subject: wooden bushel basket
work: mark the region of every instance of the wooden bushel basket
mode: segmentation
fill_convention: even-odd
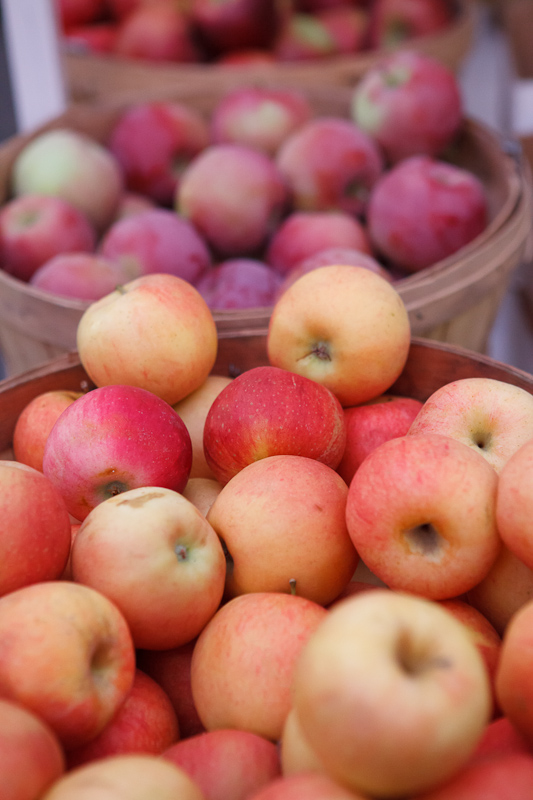
[[[291,82],[311,87],[322,84],[352,86],[386,51],[378,48],[356,54],[303,62],[223,67],[211,64],[183,64],[148,62],[107,55],[103,56],[65,50],[62,57],[68,93],[73,101],[94,101],[117,98],[129,93],[138,94],[155,90],[173,91],[182,87],[221,87],[234,76],[257,82]],[[435,57],[456,72],[471,48],[476,22],[477,9],[474,0],[450,0],[455,13],[451,24],[437,33],[409,40],[408,46]]]
[[[491,328],[511,276],[523,258],[530,235],[532,214],[532,190],[529,169],[519,154],[508,153],[500,137],[481,123],[467,119],[453,152],[453,161],[472,170],[484,182],[489,200],[489,223],[485,231],[454,255],[418,273],[399,280],[395,284],[407,307],[413,334],[485,352]],[[0,270],[0,343],[7,375],[22,372],[76,347],[76,331],[79,320],[89,302],[57,297],[29,285]],[[28,135],[15,137],[0,147],[0,203],[9,199],[11,167],[15,158],[25,144],[44,129],[68,127],[85,132],[100,142],[105,143],[116,120],[127,103],[103,105],[76,104],[64,115]],[[271,308],[256,308],[236,311],[213,311],[221,339],[238,333],[265,335]],[[348,115],[351,90],[337,87],[315,87],[306,91],[316,114]],[[202,92],[184,88],[171,96],[194,107],[208,117],[220,94],[219,88],[204,88]],[[162,91],[157,97],[170,96]]]

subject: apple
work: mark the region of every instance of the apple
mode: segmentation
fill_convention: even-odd
[[[467,592],[467,601],[485,616],[502,636],[510,620],[513,616],[524,604],[533,599],[533,570],[528,567],[503,544],[498,557],[486,576],[475,586]]]
[[[262,260],[242,257],[225,259],[206,272],[196,281],[195,286],[202,295],[211,309],[216,310],[246,309],[272,306],[281,283],[281,275]]]
[[[370,453],[355,472],[349,487],[346,511],[347,527],[355,547],[366,566],[390,588],[438,600],[457,597],[472,588],[486,576],[497,557],[501,544],[496,524],[496,496],[498,477],[495,471],[481,455],[462,443],[450,437],[427,433],[400,437],[385,441]]]
[[[137,277],[139,272],[134,264],[124,261],[116,262],[93,253],[70,252],[54,256],[42,264],[33,274],[29,280],[30,285],[59,297],[68,297],[92,302],[102,298],[120,286]]]
[[[213,143],[237,143],[257,148],[273,158],[283,141],[303,124],[310,120],[313,114],[310,102],[304,91],[289,87],[275,88],[249,85],[227,90],[217,102],[211,114],[210,123],[210,135]]]
[[[491,713],[490,687],[483,660],[464,626],[438,604],[426,599],[385,590],[377,590],[346,599],[330,610],[303,647],[293,675],[292,690],[293,706],[303,734],[330,777],[350,789],[378,797],[410,796],[435,787],[453,775],[466,763],[481,737]]]
[[[54,4],[57,10],[61,27],[65,29],[73,25],[96,22],[103,15],[106,4],[106,0],[54,0]]]
[[[330,247],[349,248],[371,255],[371,248],[369,238],[363,223],[347,212],[339,211],[294,211],[283,220],[270,239],[266,253],[266,260],[276,271],[285,276],[303,261]]]
[[[273,160],[263,153],[248,146],[235,144],[220,144],[207,147],[193,159],[183,172],[177,191],[175,202],[176,210],[193,224],[220,257],[249,255],[263,244],[278,223],[287,200],[287,190],[281,175]]]
[[[353,55],[365,51],[369,26],[369,15],[366,9],[347,5],[320,9],[314,12],[316,17],[328,30],[336,43],[336,50],[339,55]]]
[[[20,588],[0,598],[0,692],[3,698],[17,702],[36,714],[51,727],[67,750],[85,743],[99,734],[113,717],[130,692],[134,680],[135,654],[131,637],[126,621],[115,605],[96,590],[68,581],[44,581]]]
[[[203,436],[203,445],[206,462],[217,480],[223,485],[246,466],[257,460],[273,455],[296,455],[315,459],[335,469],[341,460],[346,442],[346,430],[343,409],[333,392],[313,380],[273,366],[258,366],[242,373],[225,386],[214,399],[206,415]]]
[[[186,486],[192,462],[192,447],[189,433],[179,415],[163,400],[153,393],[138,387],[115,384],[94,389],[76,400],[64,410],[54,425],[47,439],[43,459],[43,473],[61,493],[70,514],[78,521],[83,521],[95,506],[128,490],[142,486],[163,487],[179,492]]]
[[[149,274],[131,281],[88,307],[80,318],[77,329],[77,349],[83,366],[93,382],[99,386],[111,384],[131,384],[153,392],[171,404],[177,403],[202,385],[214,366],[218,348],[217,328],[211,312],[201,295],[190,283],[171,274]]]
[[[531,479],[529,473],[533,459],[533,438],[526,440],[510,457],[504,464],[501,470],[499,479],[496,512],[497,523],[500,535],[505,545],[529,570],[533,569],[533,549],[529,540],[530,532],[528,513],[531,507],[530,492]]]
[[[158,205],[171,206],[180,177],[185,165],[210,143],[209,127],[201,114],[191,107],[177,101],[145,101],[133,103],[122,111],[109,136],[107,145],[120,164],[125,176],[127,190],[150,197]]]
[[[124,272],[131,271],[130,281],[139,276],[154,273],[163,273],[172,274],[191,283],[195,283],[211,265],[211,255],[205,241],[193,225],[172,210],[161,208],[152,208],[115,221],[109,227],[99,243],[98,252],[103,258],[118,263]]]
[[[137,649],[137,661],[139,668],[152,677],[163,689],[170,699],[179,720],[180,742],[206,730],[198,715],[192,695],[191,680],[191,671],[192,655],[196,641],[194,638],[189,642],[178,647],[165,650],[149,650]]]
[[[213,402],[223,389],[231,383],[232,379],[227,376],[210,374],[200,386],[181,400],[172,406],[185,424],[191,438],[192,448],[192,464],[189,479],[198,478],[214,479],[214,474],[208,465],[205,456],[203,444],[205,421],[206,417]]]
[[[2,786],[2,796],[7,800],[31,800],[42,797],[46,789],[64,774],[66,767],[64,751],[60,741],[48,724],[35,714],[17,703],[0,698],[0,779]]]
[[[215,58],[222,53],[241,48],[261,48],[270,46],[279,27],[281,15],[281,7],[267,0],[191,0],[189,11],[192,26],[210,58]]]
[[[116,159],[106,147],[80,131],[67,128],[56,128],[39,133],[23,146],[13,162],[11,170],[11,188],[15,197],[28,194],[38,194],[58,197],[70,203],[84,213],[100,234],[114,217],[124,186],[122,171]]]
[[[194,63],[200,61],[202,54],[195,41],[189,17],[178,5],[160,0],[160,2],[142,3],[119,21],[113,54],[122,58],[152,62]]]
[[[279,743],[282,772],[283,776],[318,774],[326,775],[324,767],[302,732],[301,726],[293,706],[286,716]]]
[[[135,672],[132,688],[113,718],[99,735],[85,744],[67,751],[67,769],[114,755],[132,753],[161,754],[178,740],[180,735],[178,718],[168,695],[155,680],[137,668]]]
[[[42,467],[45,444],[51,430],[61,412],[84,393],[80,391],[54,389],[38,394],[25,405],[17,418],[13,433],[13,451],[16,461],[25,464],[42,472]]]
[[[86,215],[70,203],[58,197],[30,194],[8,200],[0,209],[0,265],[2,269],[23,281],[28,281],[40,266],[54,256],[75,251],[92,252],[96,245],[96,231]]]
[[[226,582],[226,596],[230,597],[250,592],[267,592],[292,593],[325,606],[338,596],[352,577],[359,559],[346,528],[345,518],[347,486],[333,469],[315,459],[296,455],[273,455],[254,462],[243,468],[223,487],[208,511],[207,519],[224,543],[229,561]]]
[[[62,43],[66,45],[67,50],[71,50],[76,53],[79,52],[86,53],[90,55],[107,55],[113,53],[117,35],[117,24],[113,21],[104,21],[97,23],[89,23],[70,26],[64,32],[62,38]]]
[[[306,376],[329,388],[345,407],[360,404],[387,392],[400,374],[406,362],[411,338],[409,317],[402,298],[389,281],[365,268],[346,265],[331,265],[310,271],[290,286],[278,299],[272,311],[267,334],[267,353],[270,364]]]
[[[488,758],[495,758],[508,753],[522,753],[531,754],[532,750],[524,738],[514,726],[507,717],[499,716],[489,722],[472,756],[472,760],[480,760]]]
[[[292,776],[282,776],[272,781],[266,786],[250,795],[249,800],[366,800],[364,796],[358,792],[354,792],[336,782],[325,774],[311,773],[300,773]]]
[[[533,757],[523,753],[512,753],[484,762],[478,762],[470,763],[442,786],[421,795],[417,795],[413,800],[501,800],[510,790],[513,800],[527,800],[533,777]]]
[[[394,47],[405,46],[414,38],[437,33],[445,29],[452,20],[452,5],[446,0],[373,0],[370,10],[370,26],[369,47],[388,49]]]
[[[163,752],[163,757],[180,767],[198,784],[206,800],[244,800],[267,785],[281,774],[279,754],[275,743],[253,732],[246,730],[224,728],[203,732],[182,740],[172,745]]]
[[[393,394],[384,394],[366,403],[344,409],[347,433],[347,442],[341,461],[337,467],[337,471],[345,481],[349,485],[355,473],[367,455],[383,442],[407,434],[423,403],[415,398],[398,396]]]
[[[524,389],[507,382],[488,378],[462,378],[448,383],[436,390],[426,401],[410,428],[409,434],[430,433],[441,434],[455,438],[482,455],[499,475],[510,457],[533,436],[533,396]]]
[[[471,170],[425,155],[415,155],[404,159],[385,172],[372,188],[366,209],[368,230],[371,242],[377,253],[388,260],[392,265],[409,273],[415,273],[452,255],[470,243],[485,230],[488,220],[488,199],[485,186]]]
[[[348,247],[328,247],[304,259],[295,266],[289,269],[278,288],[275,298],[275,302],[285,290],[306,273],[323,266],[347,265],[368,268],[390,282],[394,281],[391,272],[372,256],[360,250]]]
[[[325,24],[321,22],[315,14],[294,10],[285,16],[273,44],[273,50],[276,61],[281,63],[319,61],[339,54],[339,49],[335,37]]]
[[[222,599],[226,570],[224,551],[215,532],[195,506],[178,492],[145,483],[139,488],[130,490],[97,505],[84,520],[73,543],[71,558],[73,580],[97,590],[110,599],[121,611],[127,621],[136,647],[159,650],[182,646],[197,636],[216,611]],[[117,571],[117,562],[123,563],[121,569]]]
[[[378,142],[390,165],[414,155],[441,156],[458,136],[464,116],[460,83],[453,71],[435,58],[413,50],[398,50],[385,57],[367,71],[353,90],[351,102],[351,116],[355,123]]]
[[[213,478],[206,478],[198,477],[196,478],[190,478],[185,488],[182,493],[185,498],[192,502],[201,513],[206,516],[211,506],[222,488],[222,484]]]
[[[125,189],[121,196],[114,218],[110,224],[123,218],[130,216],[139,212],[155,208],[158,205],[146,195],[134,192]]]
[[[507,625],[503,636],[500,656],[495,681],[496,696],[502,712],[531,747],[533,746],[533,717],[531,701],[531,683],[529,678],[533,655],[532,625],[533,611],[533,601],[528,601],[514,613]]]
[[[235,728],[251,732],[276,742],[281,734],[285,718],[291,707],[291,687],[294,668],[305,642],[328,613],[322,606],[303,597],[275,592],[254,592],[239,596],[222,605],[200,634],[193,651],[191,667],[191,683],[193,698],[200,718],[208,731],[223,728]]]
[[[71,539],[69,514],[63,497],[54,484],[37,469],[15,461],[0,460],[0,519],[0,543],[2,558],[2,567],[0,575],[0,598],[30,584],[59,578],[68,560]]]
[[[288,137],[278,151],[275,162],[290,191],[293,205],[296,210],[307,211],[341,210],[357,216],[365,213],[369,195],[384,170],[383,155],[374,140],[351,120],[332,116],[321,116],[309,121]]]
[[[151,754],[127,754],[107,757],[81,766],[68,772],[58,780],[51,787],[39,800],[80,800],[92,796],[104,797],[101,792],[105,792],[105,800],[144,800],[148,797],[166,800],[205,800],[200,788],[193,782],[185,772],[167,760]]]

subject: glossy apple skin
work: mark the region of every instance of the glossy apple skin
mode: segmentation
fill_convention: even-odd
[[[206,272],[195,284],[209,306],[213,310],[236,309],[245,309],[272,306],[281,282],[281,276],[266,263],[257,259],[241,258],[225,259]]]
[[[124,186],[124,179],[119,165],[114,157],[106,147],[82,132],[67,128],[58,128],[40,133],[23,147],[14,161],[12,171],[12,189],[15,196],[26,194],[56,195],[84,212],[100,235],[114,217]]]
[[[39,797],[58,779],[64,774],[66,767],[64,750],[58,738],[48,724],[35,714],[17,703],[4,699],[0,699],[0,775],[3,797],[7,800],[28,800]]]
[[[330,247],[341,247],[352,248],[370,255],[371,247],[368,235],[364,226],[359,220],[346,212],[336,211],[294,211],[286,217],[271,237],[266,254],[266,261],[278,272],[284,276],[303,261]]]
[[[114,222],[108,229],[99,244],[98,251],[101,256],[122,266],[124,271],[128,270],[132,272],[130,280],[140,276],[155,273],[172,274],[191,283],[195,283],[211,265],[211,255],[204,240],[193,224],[169,209],[155,208],[146,210]]]
[[[33,286],[60,297],[67,297],[89,301],[95,301],[115,290],[119,286],[124,284],[138,276],[138,272],[133,265],[123,262],[115,262],[92,253],[64,253],[51,258],[38,268],[28,282]]]
[[[222,489],[208,511],[207,519],[224,542],[231,560],[226,579],[226,595],[230,597],[248,592],[292,592],[326,606],[339,595],[351,578],[357,566],[359,558],[346,529],[345,519],[347,486],[333,469],[315,459],[292,455],[274,455],[251,463],[235,475]]]
[[[497,557],[501,544],[496,525],[495,511],[498,476],[484,458],[453,438],[432,434],[401,436],[385,442],[370,453],[357,470],[350,484],[346,512],[347,526],[355,546],[367,567],[388,586],[399,591],[408,591],[433,599],[454,598],[469,590],[485,577]]]
[[[279,776],[281,771],[279,754],[275,743],[251,731],[225,728],[204,732],[180,741],[170,747],[163,753],[163,757],[185,770],[199,786],[207,800],[244,800]]]
[[[293,708],[305,738],[330,776],[347,787],[377,797],[408,797],[437,786],[465,765],[478,742],[489,719],[491,708],[490,688],[483,660],[463,625],[436,603],[408,594],[377,590],[346,599],[331,610],[304,645],[293,676]]]
[[[205,800],[200,789],[185,772],[161,757],[150,754],[126,754],[106,757],[81,766],[68,772],[58,780],[40,800],[71,800],[82,797],[88,793],[102,795],[102,786],[110,799],[127,797],[131,800],[143,800],[148,797],[160,800],[174,800],[178,797],[182,800]]]
[[[288,594],[255,592],[237,597],[223,605],[201,633],[194,648],[191,669],[191,681],[193,697],[201,719],[208,731],[220,728],[235,728],[250,731],[273,741],[279,739],[285,718],[291,706],[291,685],[295,665],[305,642],[328,613],[322,606],[304,598]]]
[[[3,697],[18,702],[41,717],[54,731],[67,750],[88,741],[100,733],[123,703],[133,684],[135,661],[133,643],[126,621],[115,605],[96,591],[69,581],[47,581],[26,586],[0,598],[0,690]]]
[[[442,155],[458,136],[463,119],[463,106],[460,85],[454,73],[437,59],[415,51],[403,50],[393,53],[379,62],[376,67],[368,71],[354,89],[351,104],[351,115],[353,120],[379,143],[389,164],[394,164],[406,157],[423,154],[434,157]]]
[[[152,391],[170,404],[178,402],[202,385],[214,367],[218,346],[217,329],[212,313],[200,294],[189,282],[169,274],[149,274],[127,283],[118,290],[91,304],[81,317],[77,330],[77,349],[83,366],[96,385],[129,384]]]
[[[274,162],[266,155],[250,147],[233,144],[221,144],[208,147],[194,159],[184,171],[175,199],[176,210],[193,224],[219,256],[230,257],[249,255],[263,244],[276,226],[287,201],[287,191],[282,177]]]
[[[35,583],[59,578],[67,562],[70,550],[70,520],[65,502],[59,490],[42,472],[18,462],[6,460],[0,462],[0,534],[2,554],[2,568],[0,576],[0,596],[4,596],[17,589]]]
[[[360,216],[365,211],[369,194],[384,168],[383,156],[373,139],[350,120],[326,116],[311,120],[286,139],[276,157],[275,161],[289,188],[295,210],[310,211],[340,210]]]
[[[488,222],[488,206],[485,188],[479,178],[468,170],[429,156],[412,156],[403,160],[386,172],[373,188],[367,206],[367,221],[370,238],[374,248],[393,265],[411,274],[430,266],[454,254],[471,242],[485,230]]]
[[[247,465],[262,458],[275,455],[297,455],[315,459],[335,469],[340,462],[346,443],[345,421],[342,407],[332,392],[314,381],[276,367],[264,366],[247,370],[222,389],[211,405],[206,417],[203,436],[204,453],[206,461],[217,480],[224,484]]]
[[[155,681],[141,670],[136,668],[132,687],[127,697],[113,718],[97,737],[79,747],[69,750],[67,754],[67,769],[113,755],[133,753],[142,753],[158,755],[179,740],[180,733],[177,715],[167,694]]]
[[[82,396],[82,392],[58,390],[51,390],[40,394],[27,403],[17,418],[13,434],[13,452],[16,460],[42,472],[42,464],[45,444],[49,434],[59,415],[75,400]]]
[[[158,650],[179,647],[197,636],[216,611],[222,599],[226,572],[226,563],[222,545],[215,532],[195,506],[176,491],[144,484],[96,506],[82,524],[72,545],[71,564],[73,579],[99,591],[115,603],[127,620],[136,648]],[[116,565],[121,558],[127,559],[123,569],[117,572]]]
[[[194,40],[189,19],[178,6],[164,2],[142,3],[119,22],[113,53],[120,57],[151,62],[194,63],[200,60],[201,53]]]
[[[310,103],[303,91],[288,88],[274,89],[259,86],[255,87],[250,86],[228,90],[217,103],[211,115],[210,128],[212,141],[217,144],[232,142],[255,147],[273,157],[286,137],[312,117],[312,111]]]
[[[57,254],[78,251],[91,253],[96,245],[96,231],[86,215],[70,203],[58,197],[35,194],[27,194],[7,201],[0,210],[0,254],[2,269],[23,281],[28,281],[40,266]]]
[[[182,103],[166,101],[152,102],[134,103],[122,112],[109,137],[108,146],[119,162],[125,174],[126,186],[129,190],[149,197],[159,205],[171,207],[180,175],[186,164],[208,144],[210,139],[207,124],[199,113]]]
[[[372,402],[344,409],[347,432],[347,441],[343,456],[337,468],[338,472],[345,481],[349,485],[356,471],[366,456],[380,444],[394,437],[406,435],[422,406],[422,402],[412,398],[389,395],[383,395]]]
[[[451,7],[445,0],[375,0],[372,5],[370,17],[369,46],[375,48],[388,48],[406,44],[414,37],[428,35],[442,31],[451,21]]]
[[[70,512],[76,520],[83,521],[96,505],[127,490],[142,486],[162,486],[179,492],[184,488],[189,476],[192,460],[192,447],[190,437],[185,425],[178,415],[166,402],[149,391],[136,387],[116,384],[95,389],[79,398],[66,409],[57,420],[46,442],[43,463],[43,473],[60,491]]]

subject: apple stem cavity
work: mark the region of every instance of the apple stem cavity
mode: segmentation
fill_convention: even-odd
[[[105,499],[118,496],[120,494],[128,490],[129,487],[125,483],[118,481],[112,481],[105,486],[103,492]]]
[[[414,638],[411,631],[406,629],[402,629],[397,640],[396,657],[401,670],[409,677],[417,677],[429,670],[438,669],[449,669],[453,666],[451,660],[441,655],[431,654],[427,641],[423,643]]]
[[[327,343],[320,341],[315,344],[309,354],[310,356],[318,358],[320,360],[327,361],[331,361],[330,349]]]

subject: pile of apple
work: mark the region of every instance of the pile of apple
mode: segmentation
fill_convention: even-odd
[[[141,102],[121,111],[105,145],[76,130],[61,128],[41,133],[25,145],[12,164],[9,197],[0,210],[0,265],[7,273],[55,295],[94,301],[121,284],[147,273],[170,273],[188,281],[198,289],[212,309],[270,307],[297,276],[318,266],[334,263],[362,265],[393,281],[428,267],[458,251],[484,231],[489,217],[486,187],[472,171],[453,163],[453,150],[463,126],[462,98],[455,74],[436,60],[408,50],[393,53],[368,72],[351,92],[350,116],[314,115],[310,99],[301,89],[239,86],[219,98],[208,122],[198,111],[177,101]]]
[[[454,4],[448,0],[291,0],[285,3],[274,0],[132,0],[54,0],[57,6],[62,39],[72,50],[154,62],[233,64],[271,64],[315,60],[359,53],[378,48],[386,48],[407,42],[416,37],[434,34],[448,28],[455,16]]]
[[[79,358],[95,387],[85,393],[43,392],[22,409],[14,430],[14,460],[1,461],[0,572],[0,781],[4,800],[86,800],[106,793],[106,800],[363,800],[530,799],[533,782],[533,548],[530,530],[533,499],[533,395],[507,382],[467,377],[447,384],[423,402],[389,393],[406,362],[410,345],[410,321],[401,297],[389,281],[364,267],[331,264],[302,275],[275,303],[266,340],[266,362],[231,378],[212,374],[219,348],[214,317],[202,296],[189,282],[169,274],[143,275],[88,306],[78,326]]]

